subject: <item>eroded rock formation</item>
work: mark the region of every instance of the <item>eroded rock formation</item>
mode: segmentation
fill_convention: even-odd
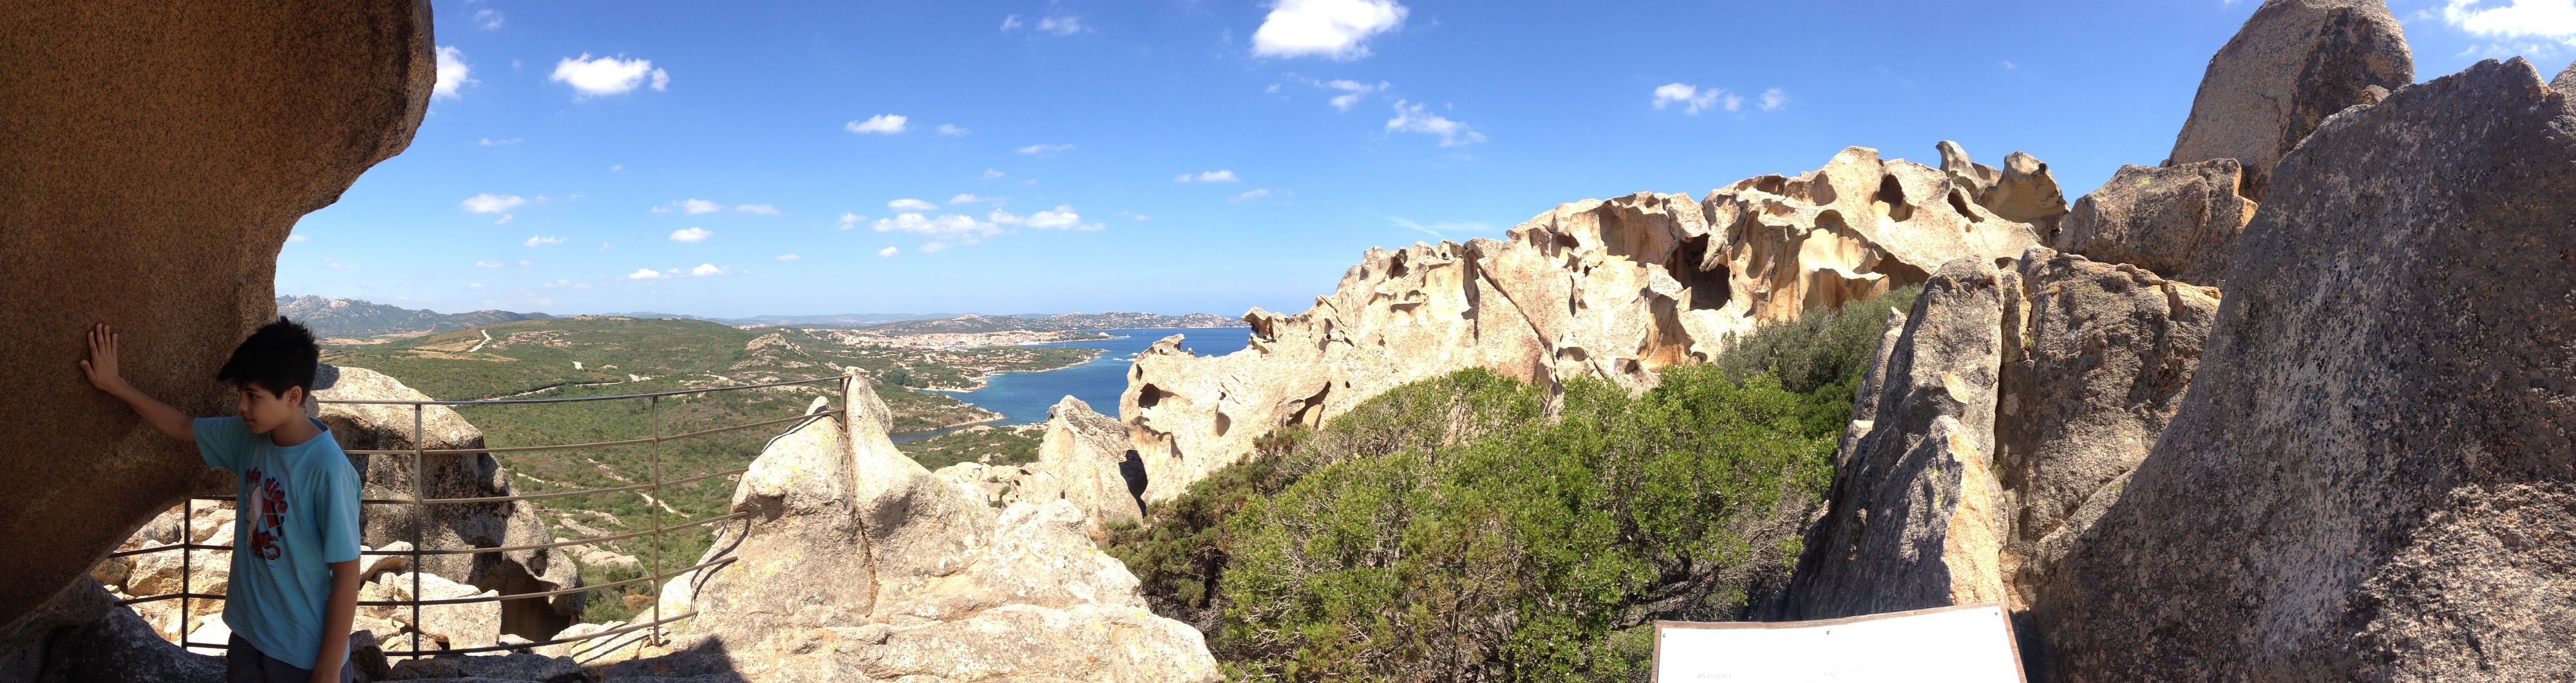
[[[1096,413],[1082,401],[1066,395],[1050,411],[1037,461],[1005,500],[1022,500],[1041,506],[1060,499],[1073,505],[1091,527],[1118,522],[1134,524],[1144,521],[1141,496],[1146,482],[1143,462],[1131,445],[1130,431],[1116,419]]]
[[[2236,160],[2223,158],[2163,167],[2124,166],[2101,188],[2079,199],[2050,240],[2052,247],[2102,262],[2131,264],[2164,277],[2207,286],[2223,286],[2230,254],[2245,223],[2251,220],[2258,204],[2239,195],[2244,170]]]
[[[363,505],[362,543],[373,547],[416,542],[433,551],[547,544],[557,540],[538,515],[538,507],[527,501],[430,505],[427,529],[415,529],[419,516],[409,504]],[[413,455],[350,455],[361,476],[363,499],[408,499],[420,493],[431,499],[506,497],[515,494],[506,472],[490,454],[427,454],[419,457],[426,475],[415,479]],[[580,581],[575,565],[560,548],[422,556],[423,568],[450,581],[507,594],[542,592],[574,587]],[[415,413],[408,405],[320,404],[318,414],[343,450],[412,450]],[[542,598],[503,601],[500,632],[541,640],[569,626],[582,607],[582,593]],[[434,400],[383,374],[363,368],[339,367],[323,374],[337,377],[313,393],[318,400]],[[482,432],[446,406],[424,406],[419,414],[422,448],[430,450],[478,450],[485,446]]]
[[[1952,259],[2008,260],[2038,241],[2032,226],[2004,214],[2052,221],[2066,209],[2044,164],[2017,154],[2003,172],[1973,164],[1952,144],[1944,156],[1958,173],[1900,160],[1882,161],[1875,150],[1849,147],[1813,173],[1746,178],[1695,202],[1685,195],[1648,193],[1562,205],[1508,231],[1505,238],[1372,251],[1310,310],[1293,316],[1252,310],[1252,341],[1245,350],[1221,357],[1195,357],[1175,335],[1139,354],[1119,409],[1148,471],[1147,502],[1169,498],[1215,469],[1237,461],[1263,436],[1286,425],[1314,425],[1394,386],[1470,367],[1485,367],[1543,385],[1576,376],[1599,376],[1638,390],[1656,384],[1661,368],[1719,354],[1728,336],[1811,309],[1833,307],[1926,280],[1929,271]]]
[[[0,428],[0,464],[21,472],[47,472],[47,482],[0,499],[0,534],[38,552],[0,552],[0,630],[69,584],[145,522],[193,490],[230,492],[228,476],[208,474],[191,446],[157,434],[117,400],[88,387],[76,369],[83,333],[96,322],[111,322],[123,335],[127,379],[140,389],[195,415],[229,414],[230,388],[214,380],[215,371],[245,334],[274,315],[274,260],[298,217],[332,203],[364,169],[403,150],[426,109],[435,73],[428,2],[376,0],[291,0],[257,7],[110,0],[84,3],[12,3],[0,44],[0,144],[12,157],[1,169],[0,248],[0,326],[19,340],[12,353],[0,354],[0,376],[15,388],[0,403],[12,419]]]
[[[1837,477],[1825,514],[1814,528],[1783,607],[1764,616],[1776,619],[1816,619],[1994,601],[2025,615],[2074,590],[2059,570],[2063,558],[2113,503],[2170,418],[2191,378],[2218,304],[2218,290],[2164,279],[2144,269],[2031,247],[2006,270],[1962,258],[1937,271],[1899,330],[1893,325],[1856,400],[1854,420],[1837,458]]]
[[[2238,160],[2244,167],[2243,196],[2261,201],[2275,164],[2328,117],[2351,106],[2377,102],[2391,91],[2414,83],[2413,60],[2401,28],[2382,0],[2266,0],[2211,60],[2167,165],[2226,158]]]
[[[721,532],[713,549],[741,559],[682,581],[698,613],[686,625],[678,652],[648,665],[675,674],[732,672],[760,681],[899,680],[933,683],[992,680],[1215,681],[1220,675],[1197,629],[1147,611],[1135,576],[1096,548],[1086,532],[1086,516],[1069,498],[993,508],[976,485],[930,472],[897,451],[885,435],[888,412],[861,377],[844,398],[852,408],[846,420],[818,419],[777,440],[754,464],[735,493],[734,510],[753,514],[744,526]]]
[[[2565,552],[2576,533],[2576,442],[2576,309],[2566,294],[2576,290],[2576,236],[2559,210],[2576,191],[2564,162],[2576,156],[2576,110],[2529,63],[2492,61],[2399,91],[2378,105],[2336,114],[2277,165],[2265,205],[2240,240],[2198,377],[2161,440],[2065,563],[2081,592],[2042,628],[2054,642],[2039,656],[2064,680],[2538,680],[2576,669],[2576,565]]]

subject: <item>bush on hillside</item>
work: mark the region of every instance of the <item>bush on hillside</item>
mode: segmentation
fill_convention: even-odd
[[[1849,418],[1853,386],[1872,360],[1887,309],[1910,307],[1915,287],[1755,331],[1709,364],[1667,368],[1659,387],[1634,397],[1600,379],[1569,382],[1552,417],[1544,390],[1480,368],[1397,387],[1312,430],[1293,428],[1265,437],[1255,455],[1148,509],[1146,525],[1111,530],[1105,548],[1138,575],[1152,609],[1206,631],[1210,648],[1238,680],[1647,680],[1654,619],[1726,620],[1786,585],[1804,523],[1831,482],[1831,450]]]
[[[1785,391],[1766,374],[1737,384],[1709,365],[1670,367],[1660,386],[1635,397],[1608,381],[1584,377],[1566,384],[1560,420],[1533,420],[1446,446],[1345,460],[1312,471],[1274,496],[1249,500],[1226,523],[1230,562],[1219,583],[1231,607],[1214,645],[1242,676],[1313,680],[1629,680],[1642,672],[1631,648],[1616,648],[1615,635],[1659,618],[1733,619],[1751,592],[1783,577],[1797,555],[1797,525],[1829,484],[1831,451],[1848,412],[1848,396],[1806,396]],[[1509,382],[1509,402],[1536,404],[1539,388]]]
[[[1911,285],[1868,300],[1849,303],[1840,310],[1823,309],[1811,311],[1791,321],[1761,326],[1751,333],[1731,340],[1714,363],[1724,370],[1726,375],[1739,381],[1764,372],[1774,374],[1787,391],[1807,394],[1839,381],[1855,384],[1873,361],[1889,310],[1910,311],[1921,286]]]

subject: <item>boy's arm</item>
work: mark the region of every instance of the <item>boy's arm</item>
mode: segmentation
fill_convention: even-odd
[[[361,576],[358,559],[328,564],[332,577],[332,585],[323,620],[323,634],[316,660],[311,668],[313,673],[309,683],[338,683],[341,679],[341,667],[345,663],[347,646],[351,631]]]
[[[125,382],[118,374],[118,335],[102,322],[95,326],[88,336],[90,358],[80,362],[80,366],[93,386],[126,402],[149,423],[169,437],[184,441],[194,441],[193,421],[184,413],[141,392]]]

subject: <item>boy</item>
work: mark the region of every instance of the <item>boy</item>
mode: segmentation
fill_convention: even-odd
[[[195,441],[207,466],[232,471],[240,475],[229,588],[223,619],[232,632],[227,655],[228,683],[349,683],[355,672],[345,664],[359,581],[359,476],[324,425],[304,415],[303,408],[316,373],[319,349],[308,330],[283,318],[262,327],[238,346],[216,376],[237,386],[239,417],[193,419],[129,386],[118,374],[118,335],[103,323],[88,334],[90,358],[80,364],[92,385],[126,402],[155,428],[174,439]]]

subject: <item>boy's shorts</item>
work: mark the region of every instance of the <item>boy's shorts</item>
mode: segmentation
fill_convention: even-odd
[[[300,668],[262,653],[238,635],[233,635],[228,641],[226,683],[309,683],[313,672],[308,668]],[[354,683],[354,667],[343,664],[338,679],[342,683]]]

